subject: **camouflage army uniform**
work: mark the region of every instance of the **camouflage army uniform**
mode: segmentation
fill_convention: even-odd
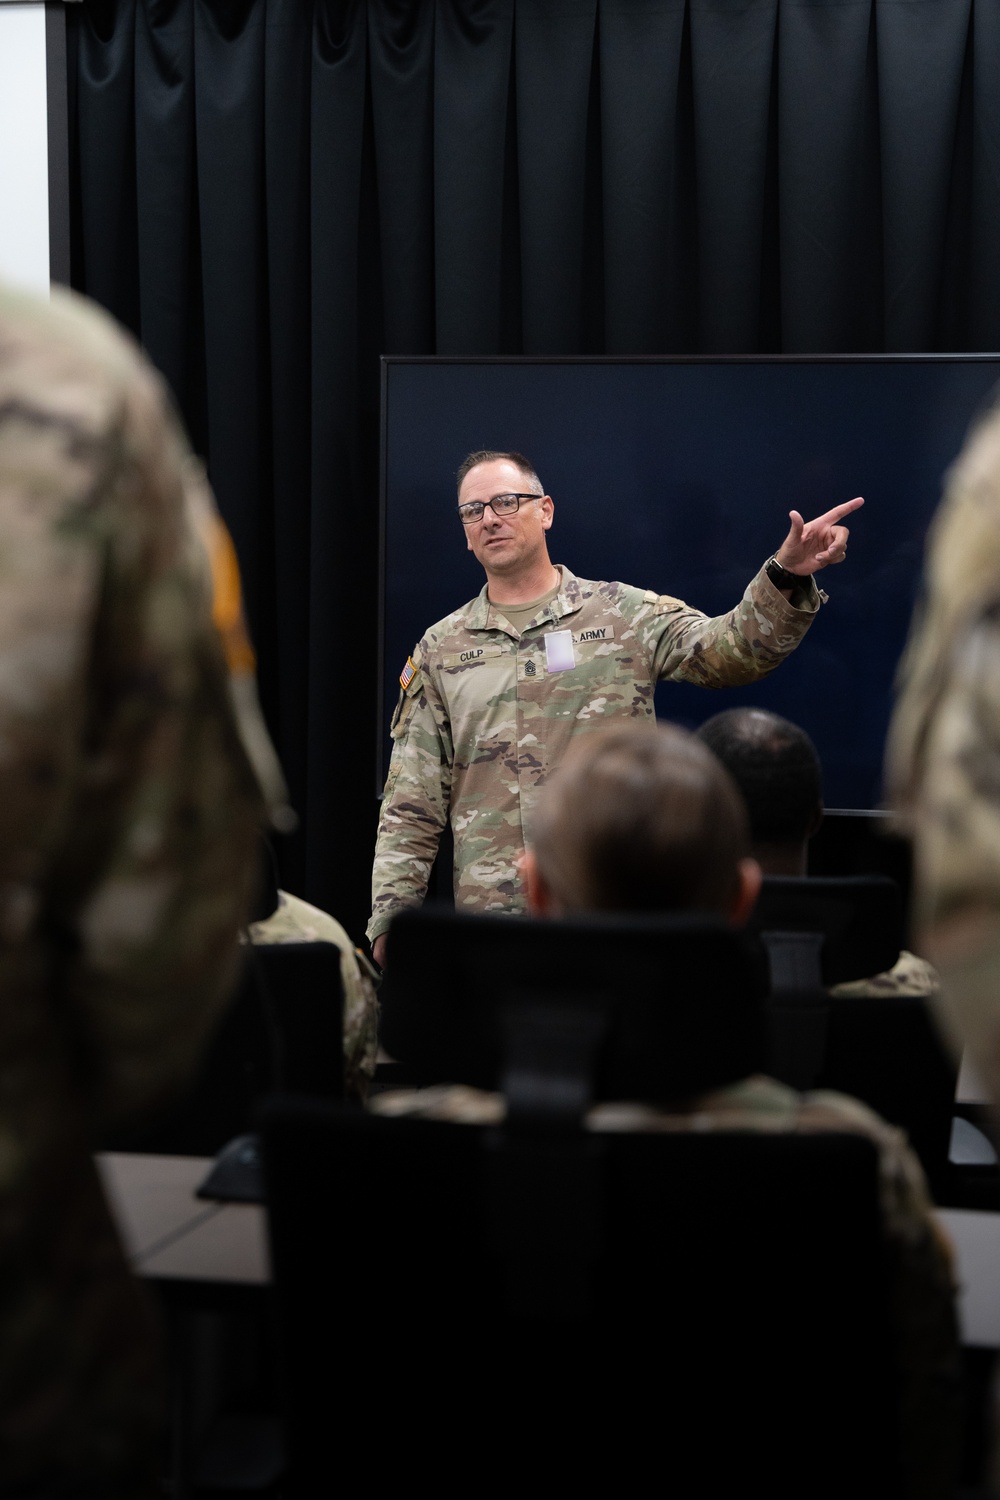
[[[102,314],[65,294],[46,304],[0,291],[0,1262],[0,1494],[131,1497],[155,1493],[161,1416],[156,1340],[145,1296],[128,1272],[90,1154],[97,1134],[113,1116],[161,1097],[191,1069],[238,962],[237,927],[248,905],[263,806],[231,705],[220,639],[212,623],[212,586],[202,532],[209,499],[149,368]]]
[[[902,1132],[855,1099],[828,1090],[802,1095],[771,1078],[756,1076],[704,1096],[687,1112],[674,1112],[641,1103],[605,1103],[590,1109],[586,1123],[594,1131],[669,1131],[848,1132],[867,1136],[877,1147],[882,1220],[890,1261],[892,1306],[901,1390],[900,1416],[906,1500],[943,1500],[951,1494],[958,1461],[960,1372],[952,1248],[934,1219],[922,1168]],[[383,1116],[423,1118],[478,1125],[502,1123],[506,1113],[504,1096],[462,1086],[385,1091],[370,1101],[368,1109]]]
[[[841,998],[868,998],[889,997],[937,999],[939,984],[937,973],[930,963],[906,950],[902,950],[893,968],[869,978],[843,982],[831,987],[831,994]]]
[[[279,891],[279,906],[268,918],[250,925],[248,932],[254,944],[327,942],[334,944],[340,951],[340,970],[344,996],[343,1031],[345,1086],[350,1093],[363,1099],[375,1070],[378,1047],[378,1004],[374,986],[375,973],[365,956],[355,948],[343,927],[328,913],[287,892]]]
[[[392,722],[393,752],[382,803],[373,879],[373,912],[367,934],[372,941],[387,928],[394,911],[422,901],[441,833],[450,817],[455,843],[455,900],[459,910],[521,912],[525,901],[515,865],[530,835],[536,795],[573,736],[604,725],[610,717],[653,718],[655,681],[668,677],[712,688],[745,684],[767,675],[798,644],[815,615],[820,597],[811,580],[805,606],[796,609],[775,589],[763,570],[751,581],[741,602],[728,614],[711,619],[674,598],[617,583],[580,581],[562,567],[562,588],[520,635],[489,600],[486,587],[476,599],[429,629],[412,654],[413,674],[403,690]],[[567,671],[547,671],[546,637],[553,632],[571,632],[575,664]]]
[[[975,428],[949,476],[945,498],[929,533],[924,594],[900,673],[900,689],[889,738],[887,767],[890,796],[915,840],[915,913],[919,939],[941,974],[941,1017],[957,1048],[966,1042],[974,1067],[1000,1107],[1000,407]]]

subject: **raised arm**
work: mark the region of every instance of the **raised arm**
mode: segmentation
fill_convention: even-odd
[[[724,615],[710,617],[672,596],[624,590],[625,606],[651,659],[653,676],[687,681],[711,688],[745,685],[769,674],[800,642],[815,617],[821,598],[811,575],[845,558],[848,532],[841,519],[865,503],[859,496],[806,524],[798,512],[791,512],[791,528],[780,548],[751,581],[740,602]]]

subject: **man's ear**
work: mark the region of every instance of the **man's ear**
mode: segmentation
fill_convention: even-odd
[[[540,508],[542,516],[542,523],[543,529],[548,530],[552,526],[554,511],[554,503],[551,496],[545,495],[542,499]]]
[[[533,850],[526,850],[518,862],[519,871],[526,890],[529,911],[532,915],[544,917],[553,915],[553,900],[539,869],[536,857]]]
[[[730,919],[734,926],[741,927],[745,925],[757,901],[763,877],[761,867],[755,859],[745,858],[740,861],[738,867],[738,889],[730,910]]]

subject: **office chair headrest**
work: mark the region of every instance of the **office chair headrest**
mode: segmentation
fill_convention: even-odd
[[[498,1088],[511,1044],[511,1027],[531,1025],[536,1046],[547,1025],[555,1048],[579,1015],[599,1018],[591,1068],[592,1097],[610,1099],[681,1100],[733,1082],[763,1068],[765,1060],[763,1002],[767,992],[767,965],[758,945],[717,919],[703,916],[663,917],[599,916],[548,921],[517,917],[469,916],[428,907],[400,914],[390,927],[385,980],[381,992],[384,1047],[423,1082],[456,1082]]]
[[[823,936],[819,965],[824,986],[871,977],[894,967],[901,949],[903,917],[901,895],[896,883],[884,875],[864,875],[840,878],[792,877],[765,877],[749,926],[754,932],[789,931],[815,932]]]

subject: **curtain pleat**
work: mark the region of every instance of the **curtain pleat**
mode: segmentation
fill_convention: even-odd
[[[771,79],[777,16],[777,0],[758,0],[753,6],[728,0],[692,0],[690,12],[694,110],[694,153],[697,187],[699,346],[704,352],[754,352],[760,337],[759,292],[764,251],[767,157],[772,96]]]
[[[972,57],[971,223],[969,266],[970,294],[966,333],[969,348],[983,350],[1000,349],[1000,215],[997,210],[1000,193],[1000,6],[993,0],[975,0]]]
[[[879,146],[873,0],[783,0],[779,10],[778,131],[782,333],[787,352],[876,350],[882,347],[881,312],[882,257],[878,165]]]
[[[435,19],[433,126],[433,205],[434,209],[436,353],[454,355],[499,352],[505,193],[505,167],[514,0],[436,0]]]
[[[195,418],[191,427],[203,449],[207,445],[208,425],[201,371],[204,365],[198,201],[195,156],[195,80],[193,62],[193,17],[187,0],[171,0],[153,7],[140,6],[136,15],[135,50],[135,182],[138,226],[139,326],[147,351],[169,382],[182,409]]]
[[[516,9],[516,43],[515,52],[518,170],[521,234],[523,348],[526,354],[584,353],[582,334],[586,319],[582,293],[587,240],[584,233],[588,164],[586,148],[595,36],[596,0],[521,0]]]
[[[273,551],[268,622],[256,625],[263,693],[295,807],[304,810],[308,803],[306,726],[309,700],[309,587],[311,512],[311,221],[310,124],[312,16],[300,0],[268,0],[264,46],[264,151],[266,240],[271,388],[269,394],[272,463],[271,536]],[[301,833],[284,851],[285,878],[301,890],[305,886],[304,845]]]
[[[630,0],[602,0],[599,11],[601,157],[603,202],[605,346],[607,353],[645,354],[690,348],[689,334],[694,325],[695,300],[684,252],[686,222],[680,205],[676,131],[685,23],[686,0],[638,6]]]
[[[364,188],[367,81],[366,7],[362,0],[323,0],[314,7],[311,92],[312,307],[311,454],[307,743],[308,835],[305,852],[305,883],[312,898],[333,910],[343,910],[344,884],[351,885],[351,914],[358,912],[360,887],[368,876],[356,851],[359,840],[370,845],[375,808],[358,828],[363,789],[371,785],[370,759],[359,753],[375,708],[376,553],[374,463],[366,468],[360,445],[364,401],[373,394],[359,380],[360,325],[366,310],[359,305],[365,270],[361,241]],[[373,350],[368,379],[376,387],[378,362]]]
[[[368,37],[377,180],[386,345],[399,354],[421,353],[434,343],[434,187],[433,158],[434,102],[434,49],[433,0],[396,0],[368,9]]]
[[[944,250],[951,171],[954,156],[964,58],[969,34],[971,2],[941,5],[938,0],[911,0],[905,5],[883,5],[877,9],[878,72],[884,262],[884,337],[886,346],[898,351],[918,351],[935,347],[940,318],[938,295]]]
[[[90,0],[67,8],[70,73],[74,283],[134,329],[171,385],[238,545],[259,657],[263,700],[304,823],[281,853],[285,883],[338,913],[355,934],[365,923],[374,821],[378,555],[379,354],[642,354],[997,349],[1000,332],[1000,0],[179,0]]]
[[[74,250],[74,282],[134,331],[139,327],[139,287],[140,267],[138,251],[134,52],[136,0],[110,1],[90,8],[74,52],[77,63],[77,109],[72,159],[79,172],[81,189],[77,194],[79,232]]]
[[[264,504],[271,487],[270,440],[270,383],[264,199],[264,69],[265,7],[248,0],[222,9],[203,0],[194,0],[194,70],[197,194],[200,228],[209,458],[218,502],[239,553],[249,613],[255,622],[265,617],[265,557],[269,551],[271,507]]]

